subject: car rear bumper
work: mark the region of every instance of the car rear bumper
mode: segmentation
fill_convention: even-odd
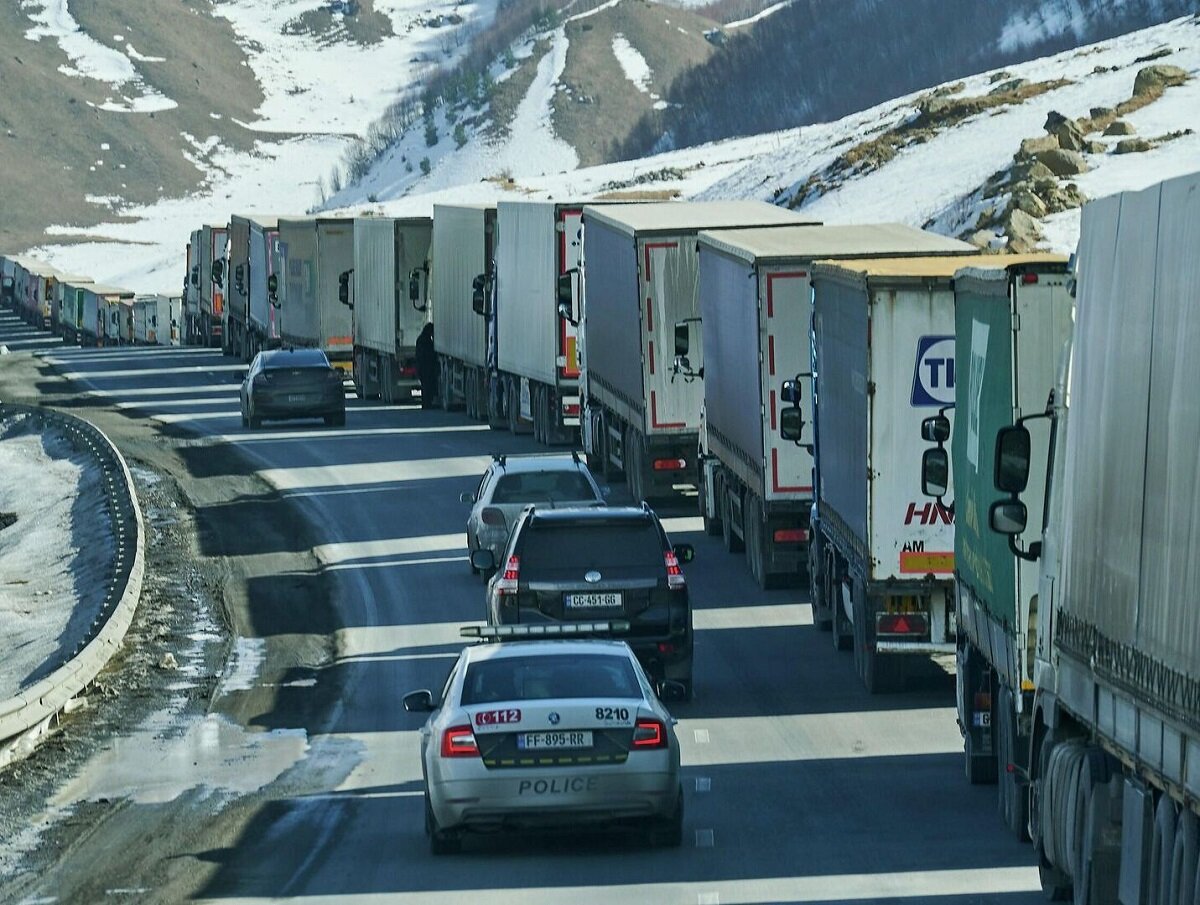
[[[438,825],[447,829],[462,826],[479,829],[507,827],[539,827],[573,825],[581,823],[606,824],[634,818],[664,817],[674,813],[679,792],[679,773],[667,766],[669,752],[661,752],[663,767],[651,770],[629,770],[628,763],[619,768],[590,771],[577,767],[489,770],[486,777],[430,782],[430,800]]]
[[[295,401],[290,400],[285,396],[266,398],[256,396],[251,404],[254,416],[267,419],[276,419],[314,417],[321,417],[329,415],[338,415],[345,412],[345,399],[340,397],[311,398]]]

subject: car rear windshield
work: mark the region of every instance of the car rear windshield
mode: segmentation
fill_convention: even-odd
[[[577,471],[566,470],[510,474],[500,477],[492,494],[492,502],[496,504],[520,504],[547,501],[594,501],[596,496],[591,486],[584,476]]]
[[[585,569],[608,565],[664,569],[663,546],[658,529],[651,521],[628,521],[598,522],[584,524],[547,521],[531,524],[523,534],[520,550],[522,577],[530,573],[552,569]]]
[[[634,669],[627,657],[607,654],[553,654],[549,655],[501,657],[471,663],[466,673],[461,701],[463,705],[491,703],[503,701],[525,701],[570,698],[640,698],[642,694]]]
[[[305,350],[284,351],[276,352],[264,358],[263,367],[267,369],[298,368],[312,367],[329,368],[329,361],[322,350],[310,349]]]

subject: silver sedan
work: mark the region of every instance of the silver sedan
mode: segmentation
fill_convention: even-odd
[[[431,713],[421,733],[422,768],[425,781],[425,826],[434,855],[456,852],[466,831],[495,832],[504,829],[622,825],[645,831],[651,843],[678,847],[682,839],[683,799],[680,777],[680,754],[672,717],[662,705],[629,647],[622,641],[580,639],[576,640],[515,640],[471,645],[464,649],[451,672],[439,701],[427,689],[410,693],[403,699],[406,711]],[[480,632],[516,635],[522,627],[488,627]]]
[[[529,504],[584,506],[605,504],[605,495],[577,454],[494,455],[474,492],[461,494],[460,499],[473,505],[466,526],[468,554],[479,549],[491,549],[494,560],[499,561],[511,528],[520,512]]]

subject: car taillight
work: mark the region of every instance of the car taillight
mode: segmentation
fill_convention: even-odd
[[[687,467],[686,460],[681,458],[665,458],[653,460],[653,470],[658,471],[667,471],[682,470]]]
[[[665,564],[667,572],[668,584],[668,589],[680,589],[686,587],[686,579],[681,569],[676,554],[672,551],[665,551],[664,556]]]
[[[800,543],[808,540],[809,536],[807,530],[803,529],[776,529],[773,533],[773,538],[776,543]]]
[[[634,749],[643,750],[662,749],[668,746],[665,726],[662,721],[652,718],[639,718],[636,722],[632,743]]]
[[[417,371],[415,365],[404,365],[401,369],[401,377],[409,379],[417,377]]]
[[[518,555],[511,555],[506,563],[502,574],[495,584],[496,591],[501,594],[515,594],[518,590],[520,564]]]
[[[481,512],[481,518],[483,523],[488,526],[499,527],[503,527],[506,525],[503,513],[500,509],[493,507],[486,507]]]
[[[449,728],[443,732],[441,744],[441,757],[448,758],[478,756],[479,751],[471,728],[468,724]]]

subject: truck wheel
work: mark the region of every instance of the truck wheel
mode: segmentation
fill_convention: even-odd
[[[743,519],[746,538],[746,548],[747,558],[751,573],[760,589],[767,590],[771,585],[770,578],[767,574],[767,558],[765,529],[761,503],[755,494],[747,492]]]
[[[836,567],[835,554],[831,550],[826,554],[824,578],[826,596],[831,610],[831,628],[834,649],[838,651],[851,650],[854,642],[854,629],[844,610],[842,597],[843,593],[843,585]]]
[[[1012,692],[1007,688],[1002,688],[999,693],[996,714],[997,725],[993,727],[995,748],[997,757],[998,795],[998,808],[1001,818],[1012,834],[1021,842],[1028,841],[1028,810],[1025,789],[1018,781],[1017,770],[1009,771],[1009,764],[1019,765],[1018,752],[1023,748],[1016,727],[1015,707]]]
[[[439,359],[438,386],[438,393],[440,405],[443,411],[450,411],[452,407],[451,392],[451,377],[449,371],[449,363],[444,359]]]
[[[831,616],[832,602],[826,593],[825,584],[825,574],[820,567],[821,549],[814,536],[810,541],[806,551],[808,580],[814,625],[820,630],[825,631],[831,630],[833,623]]]
[[[854,646],[856,665],[861,680],[868,693],[874,695],[894,691],[897,684],[899,655],[883,655],[873,649],[873,634],[868,626],[876,607],[869,604],[865,590],[860,583],[855,582],[853,591],[854,617]]]
[[[710,517],[707,504],[708,488],[705,476],[706,472],[702,461],[698,454],[697,496],[699,513],[702,519],[704,533],[710,537],[715,537],[721,534],[720,518],[717,514]]]
[[[721,504],[721,515],[722,537],[725,550],[730,553],[742,552],[744,548],[744,540],[734,532],[732,522],[732,506],[731,493],[728,487],[722,482],[720,498]]]

